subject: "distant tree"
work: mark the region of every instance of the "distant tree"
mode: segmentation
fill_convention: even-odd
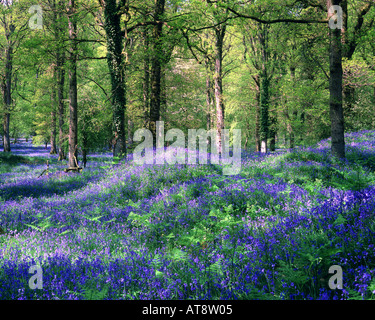
[[[125,5],[125,1],[120,1],[118,4],[116,0],[100,0],[101,5],[104,9],[104,16],[105,20],[104,27],[107,37],[107,60],[111,78],[112,90],[113,125],[113,156],[117,156],[121,157],[126,156],[125,120],[126,101],[125,86],[125,80],[123,56],[123,34],[120,26],[123,5]]]
[[[12,96],[15,84],[14,69],[14,54],[23,39],[26,28],[25,18],[20,19],[19,14],[20,3],[16,3],[11,0],[0,0],[0,27],[4,35],[4,39],[1,39],[0,48],[1,50],[0,57],[3,66],[4,66],[0,72],[0,86],[3,98],[2,104],[3,128],[3,152],[11,152],[10,141],[10,119],[11,113],[14,107],[14,100]]]

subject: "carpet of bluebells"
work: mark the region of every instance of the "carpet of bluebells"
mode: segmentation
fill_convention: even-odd
[[[90,154],[86,168],[80,173],[63,173],[68,163],[60,162],[43,147],[36,147],[24,142],[12,146],[12,155],[0,155],[0,226],[5,232],[0,238],[0,299],[273,299],[321,299],[325,300],[373,299],[375,292],[375,130],[346,134],[347,157],[345,161],[330,157],[330,139],[314,146],[265,154],[242,152],[242,171],[236,175],[222,175],[222,165],[209,164],[183,165],[135,165],[130,158],[117,162],[108,154]],[[43,270],[43,289],[29,288],[29,267],[38,264]],[[343,289],[331,290],[328,284],[330,278],[329,267],[339,265],[343,271]],[[49,163],[48,171],[41,175],[46,168],[47,159]]]

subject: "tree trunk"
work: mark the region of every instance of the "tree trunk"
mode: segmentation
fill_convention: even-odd
[[[3,151],[5,152],[9,152],[11,151],[10,144],[9,127],[10,119],[10,115],[9,113],[5,113],[3,119]]]
[[[128,147],[131,147],[133,144],[133,137],[132,133],[134,125],[133,121],[130,119],[128,119]]]
[[[87,159],[88,147],[88,140],[87,131],[85,127],[83,131],[82,129],[82,153],[83,167],[86,168]],[[86,121],[85,124],[83,125],[86,125]]]
[[[149,102],[150,80],[150,64],[149,45],[149,41],[148,30],[147,26],[143,28],[142,34],[145,53],[144,62],[144,70],[143,89],[143,93],[144,123],[144,127],[147,128],[148,127],[149,119],[149,110],[150,106]]]
[[[205,65],[206,69],[206,127],[208,132],[211,128],[211,114],[213,105],[212,92],[212,81],[210,75],[211,69],[210,71],[209,63],[206,59]],[[207,141],[207,150],[210,150],[211,142],[211,140],[208,136]]]
[[[263,74],[262,77],[261,101],[260,124],[260,131],[261,149],[261,153],[267,153],[267,143],[269,132],[269,81],[267,77],[267,74]]]
[[[206,120],[206,127],[208,132],[210,130],[211,116],[212,99],[211,92],[211,87],[212,89],[210,77],[211,76],[207,75],[206,80]]]
[[[2,89],[4,105],[3,128],[3,152],[11,152],[10,143],[10,112],[12,105],[12,92],[11,87],[12,83],[13,63],[13,48],[12,43],[10,38],[15,28],[13,24],[10,24],[9,29],[4,33],[6,34],[7,46],[5,49],[5,75],[4,80],[2,85]]]
[[[295,136],[293,131],[290,131],[289,136],[289,147],[290,149],[294,149],[295,145]],[[290,127],[291,129],[291,126]]]
[[[260,96],[261,98],[260,89],[260,79],[259,74],[256,74],[253,78],[255,82],[255,132],[255,146],[256,152],[260,152],[261,150],[260,131]]]
[[[160,103],[160,120],[163,121],[167,112],[167,91],[166,78],[165,67],[163,66],[161,66],[161,84]]]
[[[77,160],[78,152],[77,150],[78,146],[78,112],[77,89],[77,41],[76,43],[77,35],[77,28],[76,15],[75,0],[69,0],[69,38],[70,42],[69,55],[69,109],[70,116],[69,123],[69,167],[71,168],[78,167],[78,158]]]
[[[259,35],[259,40],[261,45],[262,59],[261,85],[260,108],[260,129],[261,151],[263,153],[267,153],[267,143],[269,132],[269,90],[268,67],[268,26],[262,26],[262,31]]]
[[[58,160],[60,161],[66,159],[64,148],[64,142],[65,138],[64,131],[64,116],[65,110],[64,101],[64,92],[65,76],[65,72],[64,68],[65,58],[63,53],[59,53],[57,57],[58,78],[57,81],[58,87],[57,91],[58,97],[58,107],[59,129],[59,146],[58,153],[59,155]]]
[[[156,145],[156,123],[160,118],[161,94],[161,74],[162,58],[163,52],[161,36],[162,36],[162,27],[163,25],[161,21],[164,13],[165,7],[165,0],[155,0],[155,13],[154,15],[156,24],[153,28],[153,53],[151,61],[151,84],[150,107],[150,119],[149,128],[152,133],[153,137],[153,142],[154,148]]]
[[[116,0],[104,0],[105,29],[107,36],[107,61],[109,68],[111,78],[113,117],[113,139],[112,143],[113,147],[113,157],[126,157],[125,119],[126,98],[125,91],[125,76],[122,52],[123,48],[122,44],[123,44],[121,32],[119,9],[116,3]]]
[[[330,29],[330,79],[329,83],[330,97],[330,108],[331,130],[331,134],[332,142],[331,147],[332,155],[341,158],[345,158],[345,150],[344,127],[343,105],[342,86],[343,77],[342,58],[341,29]],[[332,1],[334,5],[341,5],[341,0]],[[327,1],[327,5],[331,5],[331,1]]]
[[[62,18],[62,14],[63,2],[59,1],[59,12],[54,18],[57,26],[56,31],[55,38],[59,43],[56,54],[57,83],[57,88],[58,110],[59,132],[59,142],[58,155],[59,153],[58,161],[66,160],[66,156],[64,150],[65,135],[64,132],[64,117],[65,112],[64,97],[65,75],[65,71],[64,67],[65,61],[65,53],[63,45],[61,38],[64,28],[63,26],[57,24],[57,17]]]
[[[56,93],[54,88],[52,89],[51,100],[51,105],[52,109],[51,114],[51,133],[50,142],[51,146],[50,153],[52,155],[57,154],[56,145],[56,112],[55,108],[56,108],[55,104],[56,100],[55,101]]]
[[[277,124],[277,118],[273,115],[271,115],[270,118],[270,151],[275,151],[276,147],[276,142]]]
[[[270,151],[273,152],[276,150],[276,132],[272,130],[270,132]]]
[[[222,134],[224,127],[224,123],[225,113],[223,99],[222,76],[223,49],[223,43],[226,31],[226,25],[223,25],[215,28],[216,41],[215,42],[215,63],[214,86],[215,96],[216,112],[217,142],[217,151],[219,156],[223,154],[222,145]]]
[[[56,143],[56,112],[52,111],[54,112],[51,112],[51,134],[50,141],[51,145],[50,154],[53,155],[57,154]]]

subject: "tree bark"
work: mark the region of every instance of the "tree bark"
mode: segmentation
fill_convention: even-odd
[[[69,0],[69,38],[70,42],[69,55],[69,111],[70,115],[69,124],[69,167],[72,168],[78,167],[78,122],[78,111],[77,88],[77,41],[76,43],[77,35],[77,28],[76,13],[75,0]]]
[[[64,27],[56,21],[58,16],[60,20],[63,15],[62,11],[63,7],[63,1],[59,1],[58,13],[56,12],[54,17],[55,21],[56,29],[55,39],[58,41],[58,45],[56,53],[56,59],[57,81],[57,88],[58,110],[59,134],[59,139],[58,155],[59,153],[58,162],[66,159],[64,147],[65,138],[64,127],[65,108],[64,101],[65,72],[64,66],[65,64],[65,52],[62,41],[61,37],[63,33]]]
[[[341,29],[330,29],[330,79],[329,83],[330,99],[330,108],[331,130],[331,140],[332,138],[331,149],[332,155],[341,158],[345,158],[345,150],[344,127],[343,104],[342,81],[343,83],[342,54]],[[336,5],[341,5],[342,0],[334,0],[332,1],[328,0],[327,3],[329,9],[331,4]]]
[[[260,129],[261,151],[263,153],[267,153],[268,149],[267,143],[268,139],[269,131],[269,90],[268,67],[268,26],[262,26],[262,31],[259,35],[259,40],[261,45],[262,59],[261,84],[260,109]]]
[[[207,73],[206,80],[206,127],[208,132],[210,129],[211,117],[212,99],[211,92],[212,86],[210,77]]]
[[[144,119],[144,127],[146,128],[148,127],[149,119],[149,111],[150,106],[149,102],[150,88],[150,65],[149,44],[149,40],[148,29],[146,25],[142,31],[143,42],[144,46],[145,53],[144,62],[144,66],[143,93],[143,97]]]
[[[85,127],[83,131],[82,129],[82,155],[83,167],[86,168],[87,161],[88,145],[88,137],[86,128]],[[86,126],[86,123],[85,124]]]
[[[226,26],[225,24],[215,28],[215,33],[216,37],[215,42],[215,62],[214,85],[215,101],[216,109],[216,113],[217,145],[217,151],[219,155],[223,154],[222,145],[222,134],[224,127],[225,110],[224,105],[223,99],[222,74],[223,52],[223,44],[226,31]]]
[[[213,100],[212,93],[213,89],[212,80],[210,75],[212,71],[210,67],[210,64],[207,58],[205,62],[206,74],[206,127],[208,132],[211,128],[211,115],[213,107]],[[207,141],[207,150],[210,150],[211,142],[211,140],[208,136]]]
[[[56,94],[55,87],[52,88],[51,99],[51,109],[52,107],[51,114],[51,133],[50,142],[51,146],[50,153],[52,155],[57,154],[56,143],[56,104],[55,106],[56,100]]]
[[[270,151],[275,151],[276,147],[276,143],[277,123],[277,118],[273,115],[271,115],[270,118]]]
[[[151,60],[151,83],[150,106],[150,119],[149,128],[153,136],[153,142],[154,148],[156,145],[156,123],[160,118],[161,94],[161,72],[163,51],[161,38],[162,34],[162,17],[164,13],[165,7],[165,0],[155,0],[155,13],[154,15],[156,24],[153,28],[153,54]]]
[[[165,66],[162,65],[161,68],[161,83],[160,104],[160,120],[163,121],[167,112],[167,92],[166,73]],[[165,61],[164,59],[164,63],[167,63],[166,59]]]
[[[9,28],[5,28],[6,42],[7,42],[5,50],[5,76],[2,85],[2,89],[4,105],[3,128],[3,152],[11,152],[10,143],[10,113],[12,105],[12,89],[11,91],[13,68],[13,47],[11,37],[15,29],[14,25],[10,23]]]
[[[59,155],[58,160],[60,161],[66,159],[66,156],[64,150],[64,143],[65,139],[64,128],[64,115],[65,111],[64,100],[64,95],[65,73],[64,66],[65,60],[64,53],[57,53],[57,83],[58,87],[57,91],[58,97],[58,107],[59,129],[59,146],[58,153]]]
[[[9,128],[10,120],[10,113],[6,112],[4,115],[3,120],[3,151],[5,152],[9,152],[11,151],[10,144]]]
[[[107,36],[107,61],[109,68],[111,78],[112,94],[113,120],[113,139],[112,143],[113,147],[113,157],[126,157],[125,119],[126,100],[125,89],[125,76],[122,52],[123,48],[122,44],[123,44],[121,32],[119,8],[116,3],[116,0],[104,0],[105,29]]]
[[[253,77],[255,84],[255,148],[256,152],[260,152],[261,151],[260,130],[260,96],[261,98],[260,89],[260,78],[259,74],[257,74]]]
[[[263,75],[262,78],[261,100],[260,125],[260,131],[261,149],[261,153],[267,153],[268,149],[267,143],[268,139],[269,131],[269,81],[267,77],[267,75]]]
[[[134,125],[133,121],[130,119],[128,119],[128,147],[131,147],[133,144],[133,138],[132,133]]]

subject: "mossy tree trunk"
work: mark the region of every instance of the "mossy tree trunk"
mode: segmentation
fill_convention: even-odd
[[[107,37],[107,61],[111,78],[112,96],[113,118],[113,139],[112,143],[113,147],[113,157],[126,157],[125,119],[126,102],[125,87],[125,76],[122,52],[123,48],[123,38],[120,24],[121,16],[119,13],[120,9],[120,5],[117,5],[116,0],[106,0],[102,2],[104,6],[105,26],[104,25]]]

